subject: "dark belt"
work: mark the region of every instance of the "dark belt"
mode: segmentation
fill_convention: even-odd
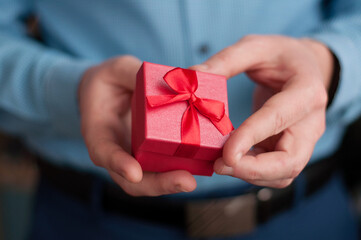
[[[109,182],[103,182],[101,202],[104,210],[108,212],[115,213],[135,219],[179,227],[187,231],[190,236],[195,237],[204,237],[227,236],[245,233],[252,231],[257,225],[265,222],[272,217],[292,207],[296,191],[295,183],[283,189],[276,189],[255,187],[245,193],[235,196],[231,196],[219,198],[186,200],[182,199],[171,199],[164,197],[133,197],[128,195],[117,186]],[[86,204],[90,204],[94,184],[99,183],[99,178],[87,173],[79,172],[73,169],[55,166],[43,160],[39,160],[39,166],[42,178],[46,179],[55,187],[64,193],[73,197]],[[301,176],[305,179],[304,190],[304,196],[310,196],[325,185],[333,174],[336,168],[336,162],[334,158],[328,158],[312,164],[304,169]]]

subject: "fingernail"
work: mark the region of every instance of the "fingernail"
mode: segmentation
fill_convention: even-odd
[[[179,192],[189,192],[187,189],[183,188],[184,187],[180,184],[179,184],[177,185],[176,186],[176,191]]]
[[[224,166],[221,172],[219,173],[222,175],[233,175],[233,168],[232,167]]]
[[[233,173],[233,168],[231,167],[226,166],[222,161],[217,161],[215,165],[215,172],[220,175],[232,175]]]

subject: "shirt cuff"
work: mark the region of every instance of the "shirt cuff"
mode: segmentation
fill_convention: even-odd
[[[59,60],[49,68],[45,76],[45,98],[51,121],[55,131],[60,134],[69,137],[80,136],[80,118],[77,95],[78,86],[85,71],[95,63],[74,59],[64,58]]]
[[[361,69],[358,65],[360,61],[359,51],[359,47],[357,47],[352,39],[347,36],[340,34],[332,32],[322,32],[309,36],[312,38],[323,43],[334,53],[338,60],[340,65],[340,79],[338,85],[332,104],[329,106],[327,114],[331,117],[334,116],[343,116],[349,119],[352,116],[344,116],[347,115],[346,109],[355,101],[360,94],[361,84],[360,78],[361,74]]]

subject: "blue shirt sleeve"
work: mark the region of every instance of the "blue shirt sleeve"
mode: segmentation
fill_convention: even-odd
[[[337,56],[341,68],[339,84],[333,101],[327,112],[328,123],[337,122],[342,125],[346,125],[357,118],[361,111],[361,1],[357,0],[351,0],[347,1],[341,0],[331,1],[326,15],[324,24],[318,28],[315,32],[311,34],[311,37],[327,45],[333,53]]]
[[[1,11],[0,18],[0,119],[5,119],[8,121],[0,121],[0,127],[4,130],[12,132],[14,134],[25,135],[45,131],[49,132],[50,128],[54,135],[68,136],[72,136],[79,133],[79,116],[77,106],[77,87],[83,73],[91,64],[90,62],[67,55],[63,53],[47,47],[33,40],[27,36],[27,32],[24,20],[31,13],[32,1],[22,0],[0,0],[0,7]],[[11,119],[16,119],[16,127],[12,127]],[[41,129],[45,126],[49,127],[48,129]]]

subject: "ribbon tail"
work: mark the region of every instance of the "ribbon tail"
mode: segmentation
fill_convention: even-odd
[[[191,103],[186,110],[183,115],[181,125],[182,123],[181,130],[181,143],[176,152],[175,155],[180,157],[193,158],[197,152],[200,146],[200,129],[198,115],[197,111]]]
[[[196,102],[195,101],[195,106],[199,111],[200,113],[208,118],[218,130],[224,136],[230,133],[234,128],[229,118],[225,113],[225,107],[224,103],[216,100],[208,99],[204,99],[198,98]]]
[[[196,91],[198,87],[198,83],[196,71],[192,70],[179,68],[175,68],[166,73],[163,78],[168,85],[169,86],[175,91],[178,93],[192,93]]]
[[[197,98],[197,99],[194,103],[194,105],[202,115],[206,116],[207,118],[214,119],[218,121],[219,121],[224,117],[225,113],[225,106],[223,102],[215,100],[202,98]]]
[[[219,122],[213,119],[210,119],[210,120],[213,124],[219,131],[224,136],[228,134],[234,130],[234,128],[232,124],[230,119],[229,118],[225,113],[224,115]]]

